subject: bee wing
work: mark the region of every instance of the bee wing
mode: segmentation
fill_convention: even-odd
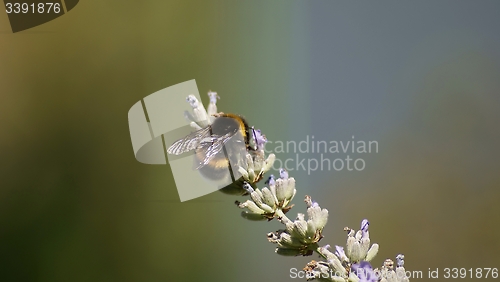
[[[210,137],[210,133],[211,127],[205,127],[190,134],[183,138],[176,141],[167,149],[167,153],[175,155],[179,155],[186,152],[196,149],[204,138]]]
[[[204,160],[200,162],[197,168],[198,169],[208,164],[212,158],[222,150],[224,146],[231,138],[231,137],[235,135],[235,132],[231,132],[221,136],[210,139],[212,140],[201,142],[200,147],[197,149],[203,150],[205,156]]]

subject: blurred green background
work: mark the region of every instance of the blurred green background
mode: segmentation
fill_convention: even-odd
[[[405,253],[407,271],[452,267],[500,267],[499,188],[500,94],[500,3],[496,1],[439,1],[358,3],[325,1],[155,1],[131,2],[112,0],[104,1],[81,1],[71,12],[46,24],[12,35],[6,14],[0,17],[0,181],[0,281],[288,281],[291,267],[300,269],[314,257],[298,258],[278,257],[265,235],[282,227],[276,222],[247,222],[233,203],[237,198],[218,193],[180,204],[169,167],[139,164],[134,158],[128,129],[127,112],[134,103],[159,89],[195,78],[205,104],[209,101],[205,93],[211,89],[220,94],[219,110],[243,114],[251,124],[262,129],[270,140],[304,140],[308,134],[320,140],[378,140],[380,152],[364,156],[367,165],[364,171],[290,171],[297,180],[298,192],[292,214],[306,211],[302,196],[309,194],[331,212],[322,243],[345,245],[344,226],[357,227],[363,218],[371,219],[371,239],[382,246],[373,266],[380,266],[385,258]],[[284,159],[295,154],[277,156]]]

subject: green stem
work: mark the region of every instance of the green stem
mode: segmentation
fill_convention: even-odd
[[[312,245],[311,245],[310,249],[311,249],[323,258],[323,259],[328,260],[328,257],[327,257],[320,252],[319,250],[320,246],[316,243]]]

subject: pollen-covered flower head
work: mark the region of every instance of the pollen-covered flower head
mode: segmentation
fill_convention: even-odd
[[[256,188],[254,189],[250,184],[246,182],[243,187],[250,195],[250,199],[242,203],[237,203],[240,208],[246,208],[247,210],[242,215],[247,218],[259,218],[254,215],[260,215],[261,219],[273,219],[276,215],[278,209],[285,213],[293,207],[289,205],[296,193],[295,184],[295,178],[289,178],[285,179],[279,178],[275,180],[273,175],[266,183],[268,183],[269,187],[265,187],[261,189]],[[249,177],[252,176],[250,173]]]
[[[347,244],[346,245],[345,254],[348,261],[352,263],[356,263],[362,261],[370,261],[374,258],[377,253],[379,248],[378,244],[370,245],[369,230],[368,232],[369,221],[365,218],[361,223],[360,230],[356,231],[347,227],[344,230],[348,232]]]
[[[313,202],[309,196],[306,196],[305,201],[308,207],[307,212],[308,218],[306,219],[304,214],[298,212],[296,220],[292,221],[287,218],[280,218],[280,221],[285,224],[285,229],[272,233],[268,233],[268,239],[269,241],[278,245],[276,252],[279,254],[285,254],[290,255],[294,253],[297,255],[312,255],[312,250],[321,239],[323,238],[322,231],[328,220],[328,212],[326,209],[322,209],[317,203]]]
[[[369,261],[373,259],[377,253],[379,248],[378,244],[374,244],[370,246],[370,242],[368,230],[369,221],[365,219],[361,221],[361,227],[357,232],[350,228],[343,228],[348,232],[347,247],[335,246],[335,252],[330,251],[330,245],[326,245],[317,249],[317,252],[327,260],[321,264],[327,263],[331,271],[339,275],[328,281],[359,282],[357,281],[368,282],[373,282],[377,281],[384,282],[409,282],[408,278],[405,276],[404,261],[404,255],[401,254],[396,257],[397,266],[394,270],[394,262],[388,258],[384,263],[384,266],[380,269],[373,269]]]
[[[238,171],[242,176],[245,181],[252,184],[257,182],[261,180],[266,172],[268,172],[272,167],[274,163],[275,159],[275,155],[271,154],[267,157],[263,154],[256,154],[250,150],[249,150],[246,155],[243,165],[238,168]]]
[[[385,260],[383,265],[379,271],[380,282],[409,282],[409,278],[406,275],[406,271],[404,267],[403,268],[404,262],[404,254],[400,254],[396,256],[396,267],[394,267],[394,262],[390,259]]]

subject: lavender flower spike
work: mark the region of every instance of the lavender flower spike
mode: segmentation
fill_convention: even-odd
[[[346,247],[346,255],[352,263],[356,263],[362,261],[370,261],[374,258],[377,253],[379,248],[378,244],[374,244],[370,246],[371,242],[370,241],[368,229],[369,223],[368,219],[364,219],[361,224],[361,229],[356,232],[349,228],[345,228],[349,232]]]
[[[296,180],[284,169],[279,169],[279,178],[271,174],[265,183],[268,186],[261,189],[257,187],[258,183],[272,167],[275,160],[275,154],[266,155],[265,145],[268,141],[262,131],[252,127],[249,134],[251,139],[243,158],[237,164],[243,182],[242,187],[250,197],[243,203],[236,201],[237,205],[244,210],[241,215],[248,220],[271,220],[276,218],[285,228],[266,234],[269,242],[276,244],[275,252],[280,255],[287,256],[309,256],[316,252],[324,261],[310,261],[304,269],[306,280],[345,282],[409,282],[404,266],[404,255],[400,254],[396,257],[396,265],[392,259],[386,259],[381,269],[373,269],[369,262],[375,257],[379,249],[379,244],[371,244],[369,230],[370,222],[366,219],[362,219],[359,231],[347,227],[343,229],[347,232],[347,241],[345,247],[335,246],[335,252],[329,251],[330,245],[319,246],[319,242],[324,238],[323,231],[328,220],[328,210],[322,208],[307,195],[304,200],[307,207],[307,213],[298,213],[295,220],[288,219],[287,214],[293,206],[291,202],[296,194]],[[219,97],[216,92],[208,91],[209,104],[206,110],[194,95],[189,95],[186,100],[192,106],[192,111],[186,111],[185,115],[194,129],[199,129],[211,124],[214,120],[217,112],[217,101]]]

